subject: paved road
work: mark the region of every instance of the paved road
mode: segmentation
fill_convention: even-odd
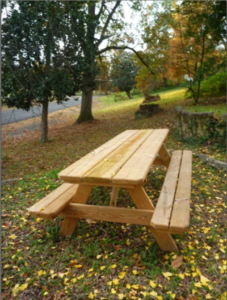
[[[20,109],[12,109],[4,111],[1,112],[1,124],[4,125],[21,121],[41,116],[42,111],[42,107],[40,106],[34,106],[28,111],[27,111]],[[81,97],[69,97],[70,100],[66,101],[61,104],[56,104],[58,103],[54,102],[49,103],[48,113],[54,112],[66,108],[81,104]],[[77,101],[74,99],[78,98],[78,100]]]

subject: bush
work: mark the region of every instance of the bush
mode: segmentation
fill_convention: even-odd
[[[200,96],[202,98],[207,97],[211,97],[225,95],[226,93],[226,71],[217,73],[211,77],[201,83],[201,87]]]

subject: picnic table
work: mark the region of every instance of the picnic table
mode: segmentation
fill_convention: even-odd
[[[65,182],[62,185],[28,209],[29,213],[34,216],[48,219],[52,219],[58,216],[65,217],[60,229],[60,233],[64,235],[71,235],[74,231],[80,219],[88,219],[131,224],[145,225],[149,228],[160,248],[164,251],[178,251],[177,246],[171,234],[182,234],[189,227],[192,155],[191,151],[185,150],[176,150],[170,155],[166,148],[165,143],[169,129],[147,129],[143,130],[126,130],[69,166],[58,174],[59,178]],[[147,176],[150,168],[155,165],[163,165],[168,168],[157,204],[155,207],[145,191],[144,186],[147,182]],[[112,188],[112,192],[109,206],[91,205],[86,204],[94,186],[107,186]],[[117,207],[117,201],[119,188],[125,188],[131,197],[137,209],[125,208]]]

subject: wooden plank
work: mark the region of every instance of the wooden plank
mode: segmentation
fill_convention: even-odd
[[[180,166],[181,160],[182,151],[178,150],[179,151],[174,151],[163,185],[161,191],[160,196],[156,205],[154,214],[151,221],[151,226],[152,226],[157,229],[164,229],[168,230],[169,226],[170,216],[171,218],[172,207],[176,189]]]
[[[97,186],[103,186],[114,187],[125,188],[134,189],[135,187],[135,185],[131,184],[114,184],[111,182],[102,182],[96,181],[95,184]],[[71,178],[67,178],[67,183],[70,183],[82,185],[90,185],[94,186],[94,183],[92,182],[87,181],[87,182],[80,181],[76,181],[73,177]],[[145,186],[143,185],[147,182],[144,182],[140,185],[143,186]]]
[[[150,224],[150,220],[153,214],[153,210],[135,209],[119,208],[115,207],[103,206],[90,205],[76,204],[70,204],[61,212],[60,216],[81,219],[89,219],[103,221],[122,223],[131,224],[148,225]]]
[[[104,144],[88,154],[77,161],[59,173],[58,177],[67,182],[69,178],[71,183],[73,179],[75,183],[76,182],[80,182],[83,175],[90,170],[106,157],[108,155],[116,149],[125,142],[139,130],[126,130],[120,134]]]
[[[135,187],[135,189],[127,189],[127,191],[131,197],[136,206],[136,207],[150,210],[154,209],[154,207],[152,202],[146,193],[143,187]]]
[[[93,186],[87,186],[79,185],[75,195],[74,196],[71,202],[75,202],[85,204],[87,201],[89,197],[92,190]],[[64,235],[64,236],[68,235],[72,235],[79,221],[80,220],[76,218],[66,217],[61,226],[60,230],[60,234]]]
[[[133,184],[137,185],[145,182],[147,174],[149,171],[153,163],[156,158],[159,151],[166,138],[168,133],[168,129],[155,129],[150,135],[125,164],[121,169],[114,177],[111,181],[116,184],[118,183],[125,184]]]
[[[117,201],[117,200],[119,189],[118,187],[113,187],[111,196],[110,205],[108,206],[114,206],[115,208]]]
[[[148,227],[149,229],[153,235],[159,246],[163,251],[177,251],[178,249],[175,242],[172,238],[170,234],[167,232],[160,232],[156,231],[153,227],[149,226]],[[132,198],[135,204],[138,209],[150,209],[154,208],[152,203],[146,193],[144,189],[140,187],[136,188],[134,189],[136,190],[127,190]]]
[[[178,184],[176,192],[174,204],[171,217],[170,228],[171,231],[184,231],[189,228],[190,210],[191,185],[192,160],[192,152],[188,150],[184,150],[183,153],[181,167],[179,177]]]
[[[120,146],[103,160],[92,169],[84,175],[82,181],[86,182],[89,181],[94,182],[99,181],[106,182],[110,182],[111,180],[134,153],[146,140],[151,134],[153,130],[138,130],[134,135],[130,137]],[[117,184],[122,184],[119,180]]]
[[[78,188],[78,185],[74,184],[64,183],[59,187],[28,209],[29,213],[34,216],[42,218],[48,218],[48,219],[56,217],[61,210],[70,203]]]

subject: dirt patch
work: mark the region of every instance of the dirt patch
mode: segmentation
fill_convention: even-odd
[[[2,125],[2,139],[12,137],[20,137],[34,132],[38,132],[40,131],[41,123],[41,116],[34,118],[18,122],[5,125]],[[63,109],[49,114],[48,121],[48,128],[50,129],[56,126],[57,125],[69,123],[74,123],[79,115],[79,114],[81,106],[80,104],[75,106]],[[97,99],[93,99],[93,111],[103,107],[105,105],[101,102],[96,98]],[[4,107],[5,110],[7,110],[7,107]]]

